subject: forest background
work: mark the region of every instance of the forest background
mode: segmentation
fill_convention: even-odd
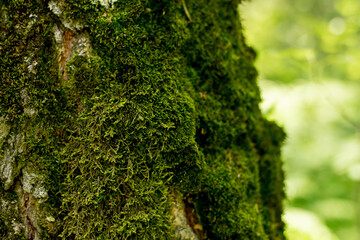
[[[283,157],[285,162],[287,202],[284,218],[287,224],[286,234],[290,240],[335,240],[344,239],[351,240],[360,239],[360,205],[360,141],[359,137],[360,121],[359,111],[360,107],[360,0],[253,0],[240,5],[248,44],[254,47],[258,53],[257,65],[263,100],[262,107],[268,118],[275,120],[285,128],[288,135],[283,152]]]

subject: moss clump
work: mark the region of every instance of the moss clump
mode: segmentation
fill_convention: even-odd
[[[4,34],[0,37],[2,58],[0,66],[4,81],[0,83],[1,91],[5,94],[0,105],[0,110],[14,130],[24,135],[28,150],[17,158],[19,164],[30,166],[45,177],[50,198],[41,206],[57,220],[51,230],[43,231],[43,239],[170,239],[174,238],[171,220],[170,186],[192,200],[203,227],[201,235],[211,239],[283,239],[281,218],[283,193],[283,179],[279,148],[284,137],[281,129],[263,118],[258,106],[260,98],[253,61],[256,53],[244,43],[237,7],[240,1],[207,0],[185,1],[192,21],[188,17],[182,1],[142,0],[116,1],[110,9],[90,0],[65,0],[57,2],[61,16],[41,1],[16,1],[2,5],[2,11],[7,20],[0,28]],[[92,48],[88,55],[72,53],[77,35],[89,36]],[[25,104],[23,98],[11,96],[22,93],[25,88],[29,99]],[[37,113],[31,117],[23,109],[33,107]],[[79,28],[67,29],[67,24],[80,23]],[[59,29],[62,39],[54,37],[54,27]],[[65,49],[59,58],[61,43]],[[26,31],[17,31],[23,26],[28,26]],[[31,22],[30,14],[37,19]]]
[[[209,239],[272,239],[283,238],[281,227],[270,227],[282,224],[280,219],[283,194],[283,178],[280,158],[280,146],[284,136],[282,131],[274,125],[269,124],[263,118],[258,107],[260,99],[259,90],[256,84],[256,71],[253,66],[255,55],[254,51],[245,44],[237,9],[238,1],[191,1],[188,5],[194,22],[189,24],[191,35],[184,47],[188,64],[188,76],[195,89],[193,97],[197,111],[197,141],[202,151],[205,155],[206,163],[204,170],[203,188],[195,199],[198,199],[198,206]]]

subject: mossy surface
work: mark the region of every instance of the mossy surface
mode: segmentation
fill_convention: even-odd
[[[27,150],[15,157],[18,166],[31,168],[44,177],[49,198],[41,206],[41,210],[55,217],[55,223],[50,226],[41,221],[42,239],[174,239],[171,217],[171,189],[175,188],[192,201],[203,227],[201,237],[211,239],[283,239],[283,225],[281,220],[283,193],[283,176],[280,157],[280,148],[284,135],[281,129],[263,118],[259,109],[260,95],[256,82],[256,71],[253,65],[255,52],[245,45],[237,6],[241,1],[207,0],[189,1],[141,0],[118,1],[107,7],[91,0],[72,0],[54,1],[60,8],[61,16],[49,7],[49,1],[5,1],[1,6],[0,41],[0,91],[1,95],[0,112],[12,130],[2,140],[2,155],[7,146],[5,139],[15,134],[23,134]],[[88,36],[91,44],[90,54],[71,53],[71,38],[75,39],[81,34]],[[55,28],[61,29],[63,43],[56,39]],[[67,29],[74,23],[79,23],[77,28]],[[63,53],[59,50],[62,43],[65,47]],[[0,224],[1,230],[8,225]]]

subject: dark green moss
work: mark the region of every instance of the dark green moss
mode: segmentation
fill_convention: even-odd
[[[1,9],[9,19],[2,24],[0,71],[4,80],[0,82],[1,103],[0,112],[17,131],[25,135],[27,151],[16,160],[35,169],[45,176],[49,197],[42,207],[57,219],[54,229],[43,233],[43,239],[54,239],[58,237],[65,239],[172,239],[170,187],[174,187],[193,200],[206,236],[210,239],[283,239],[281,218],[283,193],[283,174],[281,169],[280,148],[284,136],[280,129],[263,118],[259,109],[260,95],[256,82],[257,73],[253,65],[255,54],[244,42],[237,6],[241,1],[207,0],[185,1],[192,20],[186,15],[182,1],[136,0],[116,1],[110,9],[88,0],[63,0],[61,17],[51,12],[46,1],[18,1],[4,4]],[[82,29],[72,30],[70,35],[75,38],[84,33],[89,37],[92,46],[88,55],[71,54],[63,69],[59,70],[59,51],[53,33],[54,26],[64,29],[63,20],[82,23]],[[37,110],[33,117],[23,112],[27,106]],[[29,71],[29,64],[37,62],[35,69]],[[28,95],[28,103],[21,96],[25,90]],[[30,14],[38,16],[33,23]]]
[[[205,155],[206,163],[204,174],[204,187],[200,194],[198,205],[207,231],[209,239],[272,239],[283,238],[281,226],[274,230],[268,226],[283,225],[280,218],[283,195],[283,180],[279,148],[283,139],[281,130],[280,137],[276,137],[278,129],[275,125],[265,124],[258,107],[260,100],[259,90],[256,84],[256,71],[253,66],[255,55],[253,50],[245,45],[241,30],[240,17],[236,11],[238,1],[195,1],[188,4],[191,11],[193,22],[189,24],[191,36],[184,46],[188,62],[188,75],[196,90],[194,97],[197,111],[197,141]],[[257,143],[263,138],[267,139],[277,138],[273,141],[263,142],[267,149]],[[277,203],[276,207],[268,203]],[[269,164],[268,158],[273,159]]]

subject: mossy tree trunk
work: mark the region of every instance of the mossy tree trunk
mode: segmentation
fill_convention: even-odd
[[[255,54],[244,42],[238,9],[239,0],[120,0],[116,1],[78,0],[2,0],[0,4],[0,180],[0,238],[9,239],[284,239],[282,222],[283,178],[279,149],[285,134],[276,125],[264,119],[259,109],[260,95],[256,82],[256,71],[253,65]]]

